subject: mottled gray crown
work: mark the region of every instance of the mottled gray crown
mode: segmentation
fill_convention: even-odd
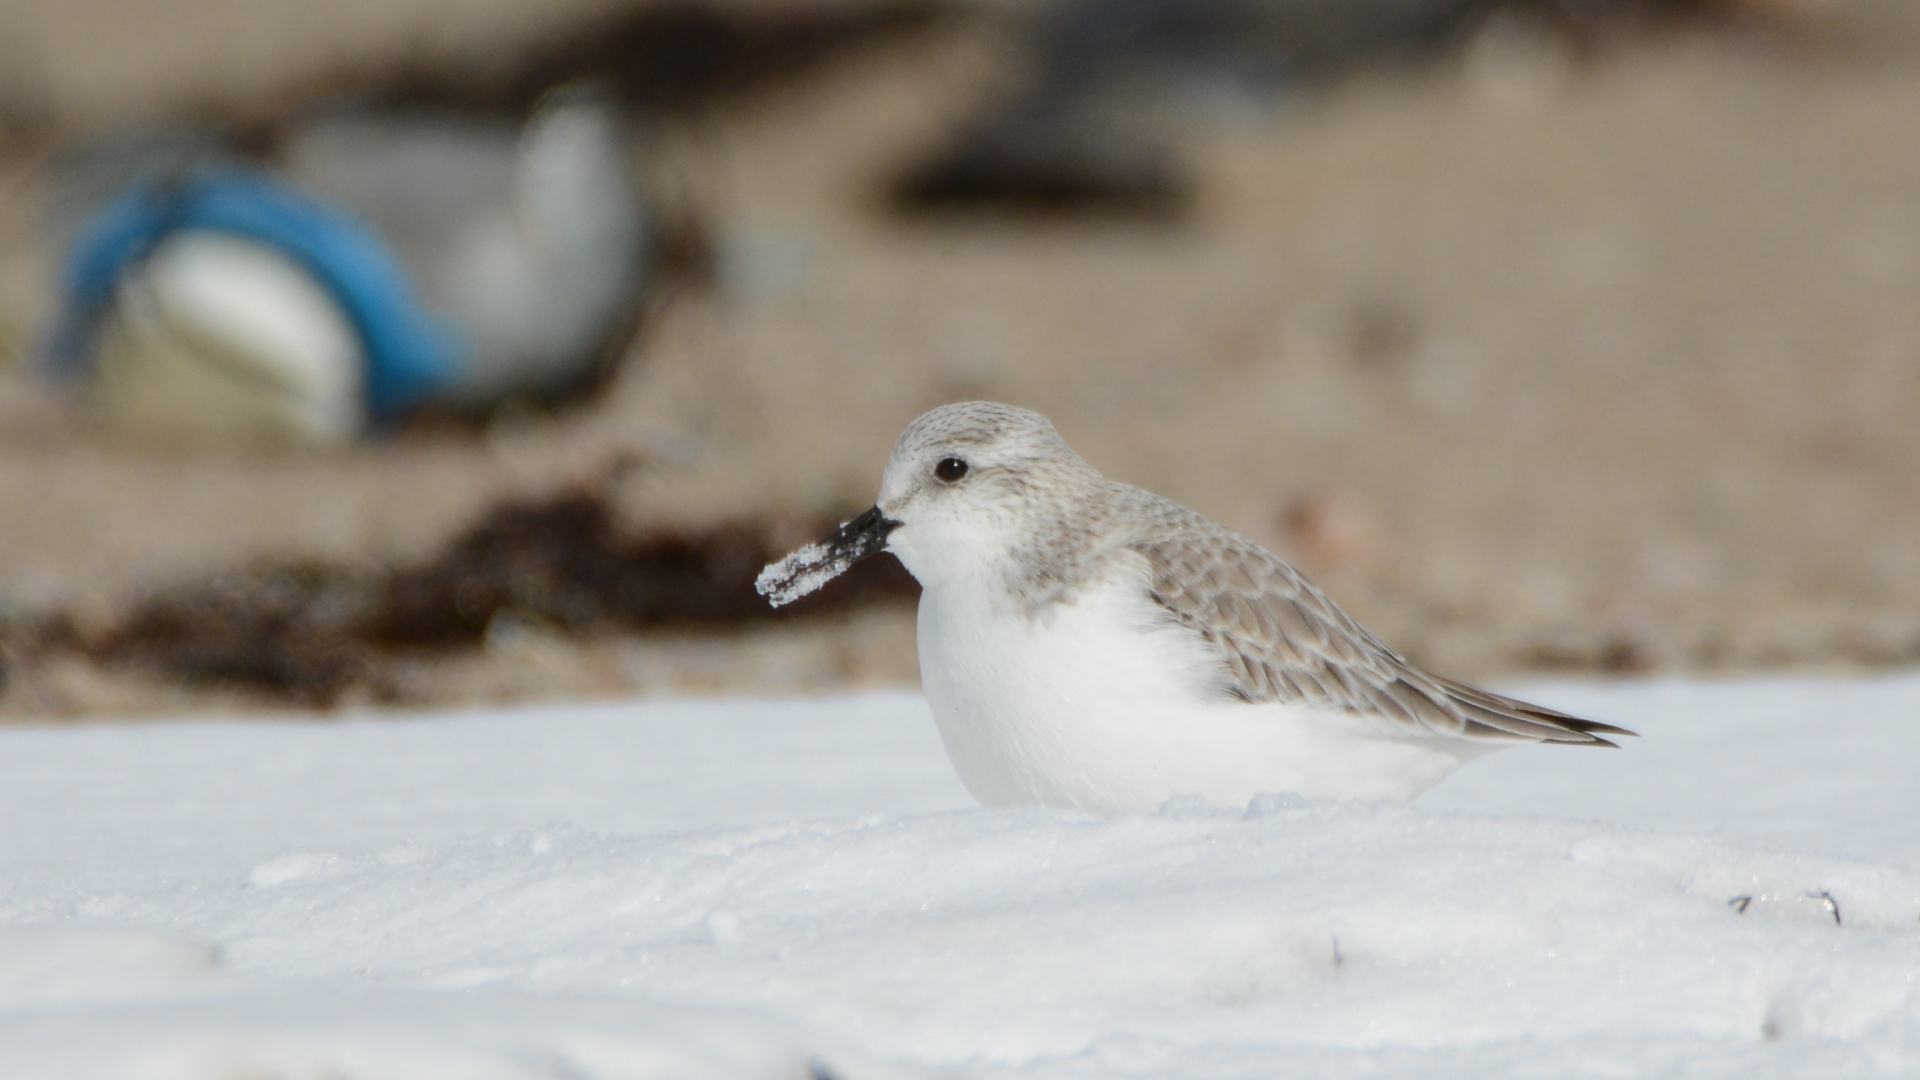
[[[940,406],[921,415],[905,429],[896,444],[895,457],[903,457],[932,446],[959,448],[992,445],[1013,449],[1028,445],[1036,456],[1076,457],[1047,418],[1036,412],[995,402],[969,401]]]

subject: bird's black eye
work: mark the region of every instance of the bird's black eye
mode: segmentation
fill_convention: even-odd
[[[955,457],[948,457],[939,461],[934,468],[934,474],[941,481],[947,483],[954,483],[965,477],[969,470],[969,465],[962,459]]]

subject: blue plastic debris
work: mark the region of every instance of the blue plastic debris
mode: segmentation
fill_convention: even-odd
[[[48,349],[48,366],[58,375],[77,378],[90,373],[100,326],[113,303],[117,286],[169,237],[186,230],[221,232],[260,242],[299,262],[336,300],[358,334],[367,360],[363,384],[368,413],[377,421],[391,422],[429,398],[433,391],[456,376],[464,361],[465,344],[421,307],[405,270],[380,238],[352,216],[304,194],[260,170],[220,165],[142,181],[102,208],[75,241],[65,268],[64,307]]]

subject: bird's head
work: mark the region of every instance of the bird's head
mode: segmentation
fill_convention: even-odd
[[[1067,446],[1046,418],[1032,411],[992,402],[965,402],[937,407],[911,422],[897,442],[884,472],[876,505],[822,543],[808,547],[772,567],[762,576],[761,591],[780,603],[806,594],[863,558],[884,550],[894,553],[925,588],[954,578],[997,568],[1038,529],[1070,517],[1079,497],[1103,481],[1097,472]]]

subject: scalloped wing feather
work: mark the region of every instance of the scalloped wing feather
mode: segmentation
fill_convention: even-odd
[[[1146,526],[1123,546],[1147,560],[1151,596],[1176,620],[1201,634],[1223,656],[1227,693],[1250,702],[1302,703],[1390,722],[1410,735],[1432,734],[1488,741],[1538,741],[1613,746],[1603,735],[1633,735],[1629,731],[1509,698],[1424,672],[1383,644],[1284,561],[1248,540],[1179,505],[1134,488]]]

